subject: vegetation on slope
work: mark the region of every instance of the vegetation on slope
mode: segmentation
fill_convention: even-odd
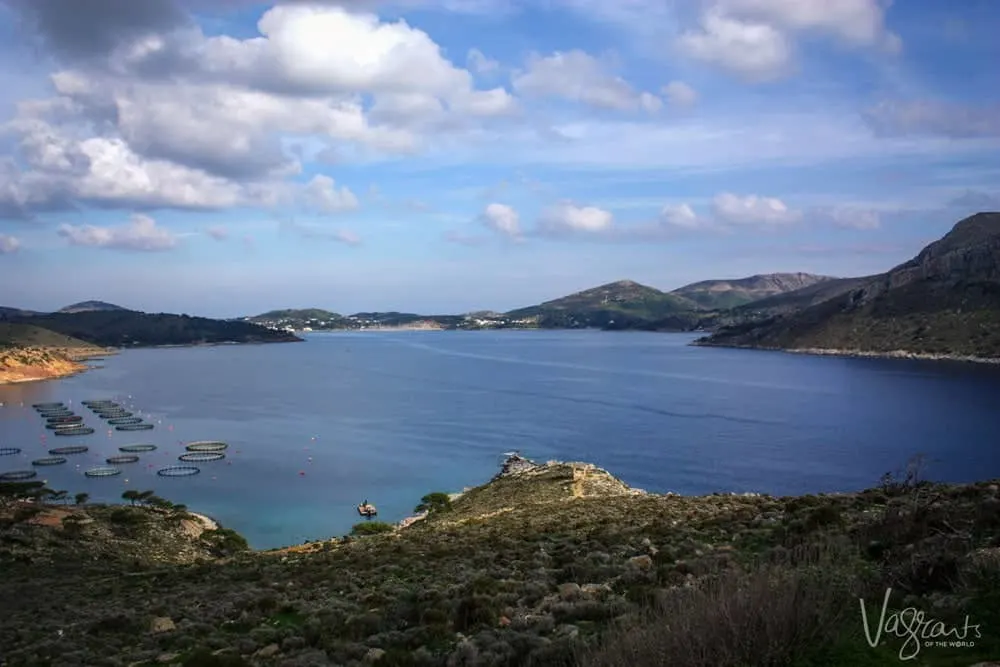
[[[982,358],[1000,358],[1000,212],[972,216],[958,223],[948,235],[924,249],[918,256],[884,274],[876,276],[833,297],[799,311],[725,328],[702,340],[700,344],[807,350],[819,349],[879,353],[897,352]]]
[[[835,279],[831,277],[804,273],[774,273],[757,275],[739,279],[721,280],[710,280],[693,283],[674,290],[671,293],[685,298],[708,310],[724,310],[733,308],[769,297],[784,294],[827,282]]]
[[[80,340],[30,325],[6,322],[0,322],[0,383],[45,379],[65,376],[87,369],[84,364],[79,363],[80,359],[97,356],[107,353],[102,349]]]
[[[406,529],[264,553],[239,553],[217,561],[186,565],[161,565],[118,559],[90,562],[74,535],[63,533],[44,542],[52,559],[8,558],[2,561],[0,639],[7,665],[364,665],[499,665],[660,666],[665,654],[676,667],[771,665],[802,667],[898,665],[902,637],[889,636],[874,650],[865,643],[857,599],[863,597],[876,617],[887,585],[893,587],[891,609],[912,606],[959,628],[965,615],[985,630],[972,648],[922,648],[913,665],[967,665],[997,654],[1000,617],[1000,496],[996,483],[949,486],[887,476],[879,487],[862,493],[789,498],[719,495],[697,498],[636,492],[600,469],[554,463],[501,478],[469,492]],[[35,532],[58,529],[19,524],[0,531],[0,555],[18,544],[41,544]]]
[[[245,343],[283,342],[301,340],[286,332],[273,330],[248,322],[219,320],[185,315],[163,314],[152,314],[130,311],[103,310],[71,313],[51,313],[18,320],[19,322],[38,326],[97,345],[107,347],[121,347],[200,344],[234,342]]]

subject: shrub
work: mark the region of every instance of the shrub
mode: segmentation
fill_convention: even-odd
[[[355,536],[361,536],[381,534],[391,532],[395,529],[393,525],[385,522],[377,521],[368,521],[356,524],[352,528],[351,534]]]
[[[420,504],[417,505],[414,512],[426,512],[431,513],[448,511],[452,510],[452,504],[449,494],[442,492],[433,492],[422,497]]]

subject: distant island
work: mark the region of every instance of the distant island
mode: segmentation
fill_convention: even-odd
[[[285,309],[242,318],[278,331],[380,330],[405,328],[449,330],[506,329],[588,329],[707,333],[696,345],[773,349],[815,353],[921,357],[989,361],[1000,358],[1000,213],[979,213],[957,223],[948,235],[924,249],[916,258],[883,274],[847,278],[800,273],[761,274],[744,278],[700,281],[666,292],[629,280],[621,280],[534,305],[502,313],[483,311],[458,315],[428,315],[394,312],[370,312],[347,315],[320,309]]]

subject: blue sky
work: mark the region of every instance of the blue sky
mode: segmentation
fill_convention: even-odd
[[[261,3],[248,0],[150,0],[125,6],[113,0],[0,0],[0,263],[0,304],[45,310],[92,297],[143,310],[231,317],[281,307],[442,312],[515,308],[625,277],[668,290],[692,281],[778,271],[804,271],[842,276],[876,273],[903,261],[971,212],[1000,209],[1000,77],[994,28],[1000,21],[1000,4],[986,0],[956,2],[863,0],[373,0]]]

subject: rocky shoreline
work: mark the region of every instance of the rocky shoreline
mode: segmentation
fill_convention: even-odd
[[[101,349],[86,349],[31,347],[18,347],[0,351],[0,385],[42,381],[69,377],[90,370],[92,366],[82,363],[85,359],[103,357],[115,352],[111,350]]]
[[[1000,365],[1000,358],[994,357],[981,357],[935,353],[921,353],[904,350],[881,351],[859,350],[831,348],[785,348],[765,346],[709,343],[694,341],[691,345],[703,347],[711,347],[771,351],[820,356],[830,356],[860,358],[876,358],[963,362],[992,365]]]

